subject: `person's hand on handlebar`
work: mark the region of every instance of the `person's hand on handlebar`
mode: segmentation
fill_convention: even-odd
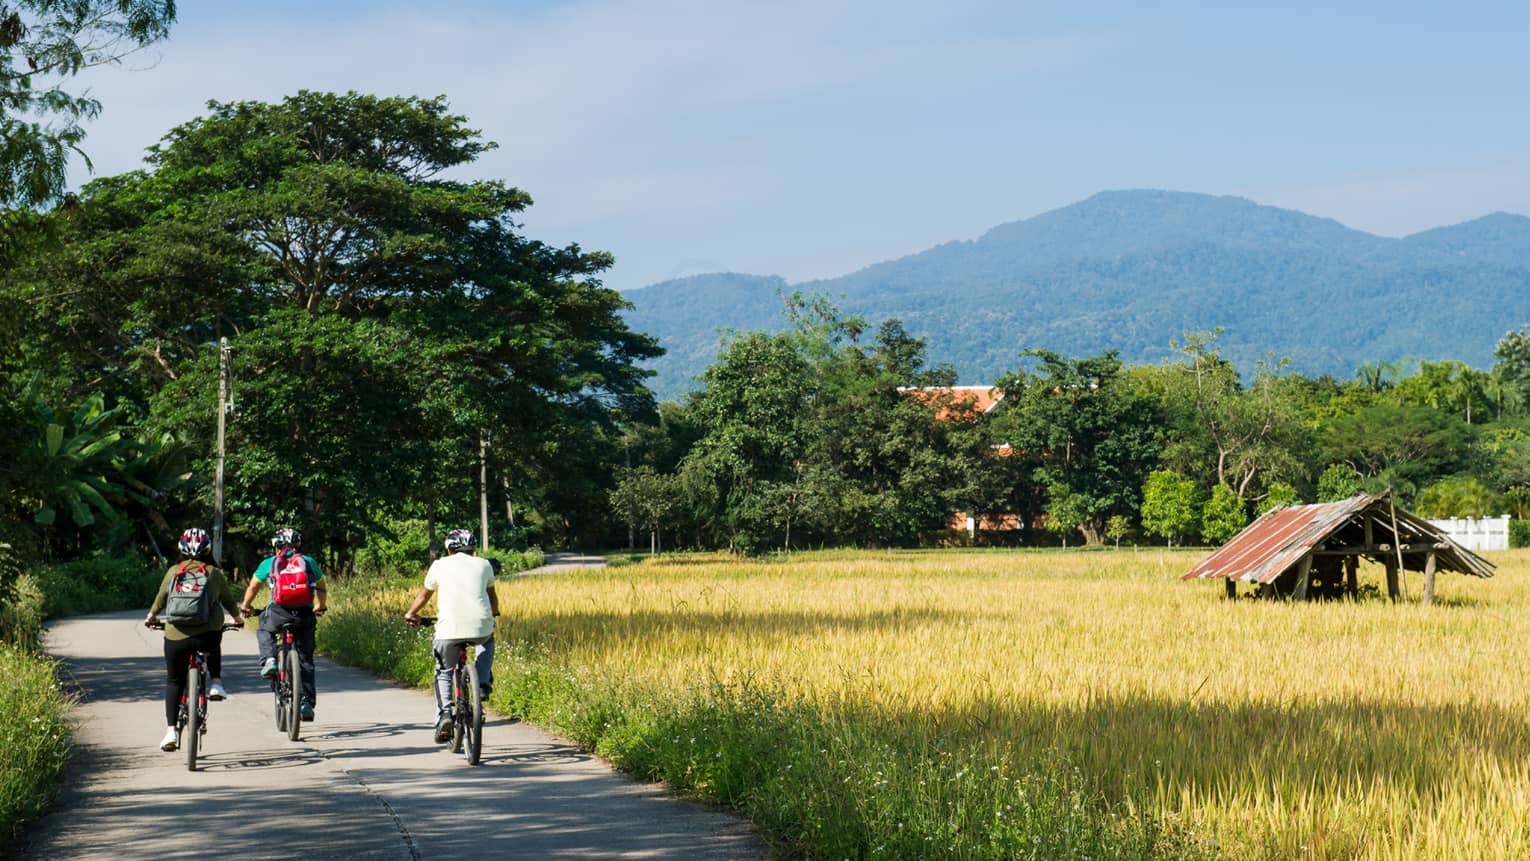
[[[421,624],[422,620],[416,611],[408,611],[404,617],[405,621],[411,625],[417,626]]]
[[[159,620],[156,614],[151,612],[144,618],[144,626],[147,628],[156,628],[159,624]]]

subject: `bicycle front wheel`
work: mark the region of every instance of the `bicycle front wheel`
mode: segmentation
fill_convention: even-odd
[[[180,742],[185,754],[185,759],[188,770],[195,771],[202,724],[203,711],[205,707],[202,703],[205,692],[201,683],[202,675],[198,668],[188,668],[186,691],[187,720]]]
[[[467,725],[464,735],[466,757],[470,765],[480,764],[482,750],[483,708],[479,678],[475,664],[469,663],[467,667]]]
[[[287,677],[288,697],[285,710],[286,729],[289,740],[298,741],[300,734],[300,712],[301,680],[298,656],[296,648],[289,648],[286,652],[283,671]]]

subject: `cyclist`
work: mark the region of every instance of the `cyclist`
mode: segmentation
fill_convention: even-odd
[[[303,721],[313,721],[316,702],[314,655],[314,634],[317,617],[325,614],[327,597],[320,567],[312,557],[301,553],[301,534],[294,527],[276,529],[270,541],[274,553],[259,564],[244,594],[241,609],[247,614],[253,614],[252,603],[262,583],[271,589],[272,599],[260,614],[258,642],[261,661],[260,676],[267,679],[275,678],[278,673],[275,651],[275,639],[284,624],[291,623],[299,658],[301,681],[300,715]],[[300,572],[295,582],[289,582],[290,571]]]
[[[165,692],[166,735],[159,744],[163,751],[175,751],[180,744],[176,725],[180,702],[185,693],[187,669],[192,652],[199,650],[207,652],[207,670],[211,680],[207,694],[209,700],[223,700],[227,695],[221,683],[221,644],[225,609],[232,616],[235,624],[242,622],[234,592],[223,572],[211,563],[211,542],[206,530],[193,527],[183,531],[177,544],[182,560],[167,571],[145,621],[146,626],[159,624],[158,614],[166,608],[172,585],[179,575],[205,576],[205,591],[208,610],[206,623],[197,624],[169,622],[164,627],[164,654],[167,673]]]
[[[437,743],[447,742],[451,733],[451,674],[467,644],[479,646],[475,661],[483,696],[487,697],[492,687],[492,665],[494,646],[494,619],[499,613],[493,568],[489,561],[475,556],[476,538],[469,529],[453,529],[446,535],[445,544],[447,555],[433,562],[413,602],[405,614],[405,620],[415,625],[420,622],[419,612],[437,591],[438,617],[434,631],[433,650],[436,665],[435,686],[437,710],[434,738]]]

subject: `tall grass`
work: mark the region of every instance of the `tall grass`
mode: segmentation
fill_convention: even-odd
[[[1530,697],[1520,676],[1530,657],[1530,553],[1499,554],[1500,576],[1487,581],[1444,575],[1434,608],[1374,601],[1303,605],[1222,599],[1220,584],[1179,583],[1197,553],[1015,553],[813,554],[759,562],[688,556],[502,585],[501,661],[496,705],[566,732],[628,769],[743,808],[788,850],[820,857],[1143,858],[1220,854],[1236,858],[1510,859],[1530,856]],[[418,684],[430,675],[425,641],[396,621],[407,595],[385,591],[340,602],[325,636],[327,647]]]
[[[0,701],[0,818],[0,838],[8,843],[14,839],[23,824],[40,816],[52,802],[63,774],[68,748],[68,700],[59,688],[52,661],[11,645],[0,644]]]

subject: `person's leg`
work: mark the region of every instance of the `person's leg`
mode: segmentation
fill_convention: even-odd
[[[174,640],[167,637],[164,641],[164,654],[167,674],[165,691],[164,706],[167,727],[172,728],[176,726],[179,713],[180,702],[185,693],[186,672],[188,664],[188,657],[194,646],[194,639]]]
[[[493,676],[492,669],[494,649],[495,644],[493,634],[479,643],[475,660],[475,666],[477,670],[480,685],[486,690],[492,688]]]
[[[274,658],[275,650],[275,643],[274,638],[277,632],[277,608],[273,606],[269,606],[261,613],[258,628],[257,639],[259,654],[262,664],[267,660]]]
[[[210,680],[208,695],[209,699],[220,700],[227,696],[221,684],[221,671],[222,663],[221,644],[224,631],[219,630],[200,635],[204,648],[208,655],[207,670]]]
[[[316,619],[311,611],[293,613],[297,623],[294,633],[295,644],[299,655],[302,695],[308,706],[316,706],[316,676],[314,659]]]
[[[438,718],[448,715],[452,697],[451,684],[451,674],[458,660],[462,646],[461,641],[447,640],[433,640],[433,653],[436,665],[435,682],[435,692]]]

